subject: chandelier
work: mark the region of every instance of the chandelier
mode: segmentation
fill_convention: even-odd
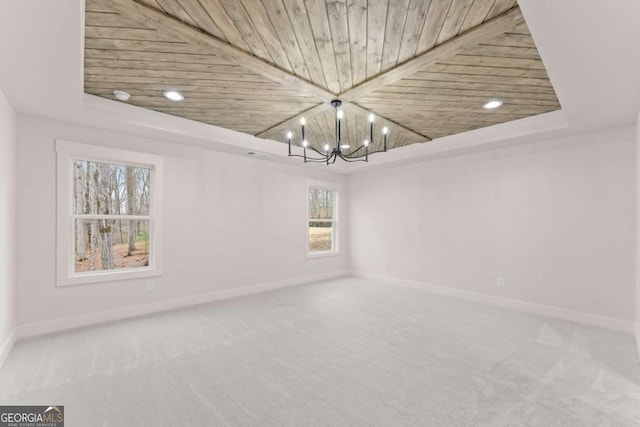
[[[293,135],[291,131],[287,133],[289,156],[303,158],[305,163],[310,162],[333,164],[338,157],[347,162],[356,162],[361,161],[368,162],[368,157],[373,154],[387,151],[387,140],[388,128],[384,127],[382,131],[383,135],[382,140],[383,148],[375,151],[370,151],[370,145],[373,145],[374,139],[374,125],[375,115],[369,114],[369,138],[364,140],[361,146],[347,154],[341,150],[350,148],[350,144],[342,144],[341,137],[341,126],[344,116],[344,112],[339,108],[342,103],[339,99],[333,99],[330,104],[335,109],[335,144],[332,148],[329,144],[324,144],[324,153],[310,145],[305,137],[305,127],[306,121],[304,117],[300,119],[301,129],[301,143],[303,150],[303,155],[296,155],[291,153],[291,148]],[[310,150],[313,152],[310,156],[306,150]]]

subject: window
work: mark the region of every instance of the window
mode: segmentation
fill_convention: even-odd
[[[58,285],[68,285],[154,276],[161,274],[161,219],[162,157],[64,141],[55,141],[58,161]]]
[[[312,182],[307,185],[307,256],[310,257],[328,255],[334,255],[338,253],[337,229],[337,218],[338,188],[336,184]]]

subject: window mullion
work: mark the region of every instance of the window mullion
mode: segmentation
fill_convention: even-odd
[[[122,215],[100,214],[72,214],[72,219],[83,219],[87,220],[96,219],[122,220],[151,220],[151,216],[147,215]]]

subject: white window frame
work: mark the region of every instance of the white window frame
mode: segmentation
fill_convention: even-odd
[[[340,234],[339,225],[340,184],[333,182],[314,180],[308,180],[306,184],[305,201],[306,206],[305,223],[305,250],[306,258],[309,259],[340,255],[339,234]],[[334,199],[332,220],[313,220],[309,218],[309,192],[311,188],[326,190],[334,192]],[[332,239],[333,249],[326,251],[310,251],[309,246],[309,221],[318,222],[333,222],[332,230],[333,234]]]
[[[57,157],[57,286],[77,285],[152,277],[162,275],[162,215],[163,157],[150,154],[62,140],[56,140],[55,146]],[[147,267],[75,273],[74,222],[78,215],[73,213],[73,165],[75,160],[97,162],[149,168],[151,184],[150,194],[149,231],[149,261]],[[116,219],[138,219],[138,216],[112,215]],[[106,215],[99,215],[102,219]],[[87,218],[86,214],[81,217]]]

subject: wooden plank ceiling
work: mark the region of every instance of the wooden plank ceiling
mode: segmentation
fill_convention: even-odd
[[[114,89],[131,93],[130,104],[283,142],[290,129],[299,143],[299,117],[307,118],[307,140],[318,149],[334,141],[334,111],[328,102],[336,97],[343,100],[344,119],[343,141],[355,148],[366,138],[368,113],[376,114],[375,131],[377,145],[383,125],[389,127],[389,148],[403,146],[560,109],[558,100],[520,10],[513,0],[114,0],[110,1],[86,0],[85,41],[85,92],[114,100]],[[183,102],[172,102],[163,97],[164,90],[177,90],[186,97]],[[481,106],[490,99],[502,99],[503,107],[487,111]]]

